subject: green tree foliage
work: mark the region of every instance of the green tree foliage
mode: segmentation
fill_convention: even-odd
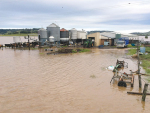
[[[27,29],[28,28],[24,29],[0,29],[0,34],[20,34],[21,33],[25,34],[34,33],[38,33],[39,28]]]

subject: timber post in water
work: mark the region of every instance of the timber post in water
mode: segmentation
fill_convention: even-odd
[[[28,47],[29,45],[29,49],[30,51],[30,46],[29,35],[28,36],[28,45],[29,43]]]
[[[148,84],[145,83],[143,93],[142,97],[142,101],[145,101],[147,89],[148,89]]]
[[[140,89],[142,85],[141,78],[141,74],[138,75],[139,83],[139,87]]]

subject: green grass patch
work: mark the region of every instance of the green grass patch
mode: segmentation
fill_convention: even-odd
[[[130,44],[129,43],[127,47],[130,48],[137,48],[137,46],[133,46]]]
[[[131,55],[136,54],[137,50],[138,49],[129,49],[128,54],[129,55]]]
[[[142,66],[144,70],[145,68],[146,74],[150,75],[150,47],[146,47],[145,49],[147,49],[145,51],[149,53],[147,55],[145,54],[139,56],[141,61],[142,61],[141,67]],[[131,49],[128,51],[128,55],[131,55],[136,54],[137,50],[138,49]],[[150,76],[149,78],[149,83],[150,81]]]
[[[146,52],[150,53],[150,47],[146,47],[145,50],[146,48]]]
[[[150,53],[146,55],[145,54],[141,55],[140,54],[140,59],[143,60],[150,60]],[[150,64],[149,63],[149,65],[150,65]]]
[[[90,52],[90,50],[88,49],[80,49],[79,53],[86,52]]]
[[[77,51],[73,49],[72,52],[73,53],[77,53]]]
[[[145,69],[146,73],[149,74],[150,74],[150,61],[146,60],[142,60],[142,64],[140,65],[144,68],[142,69]]]

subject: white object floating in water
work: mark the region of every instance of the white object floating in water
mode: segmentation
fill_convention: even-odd
[[[114,66],[110,66],[106,69],[110,70],[114,70]]]

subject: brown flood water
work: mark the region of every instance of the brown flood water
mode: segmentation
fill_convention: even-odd
[[[110,84],[110,81],[113,75],[112,71],[105,70],[110,65],[115,65],[117,59],[124,60],[129,63],[129,68],[122,70],[128,73],[131,68],[133,71],[137,71],[136,60],[128,59],[125,54],[126,50],[121,49],[117,50],[117,49],[107,50],[93,49],[91,53],[81,53],[73,54],[57,55],[53,55],[39,54],[42,52],[38,50],[30,50],[32,51],[24,50],[18,50],[14,51],[13,49],[5,48],[0,51],[0,113],[150,113],[150,96],[146,96],[146,101],[145,103],[141,101],[142,96],[136,95],[128,95],[126,91],[139,91],[138,84],[138,79],[136,75],[135,80],[134,88],[131,88],[129,83],[126,88],[122,87],[118,87],[116,83],[117,80]],[[95,78],[90,77],[95,74]]]

